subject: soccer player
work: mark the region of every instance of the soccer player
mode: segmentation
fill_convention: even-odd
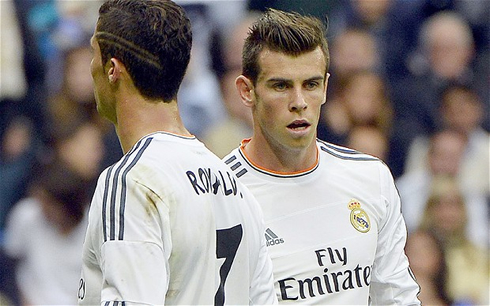
[[[329,55],[324,27],[318,19],[271,9],[252,26],[243,48],[243,72],[235,81],[243,102],[251,108],[254,121],[254,134],[223,159],[242,181],[247,185],[263,208],[268,249],[273,262],[275,289],[281,303],[349,305],[375,304],[384,305],[419,305],[417,297],[419,288],[412,275],[404,250],[406,230],[400,209],[400,201],[389,168],[377,158],[318,140],[315,136],[321,107],[325,102],[328,79]]]
[[[151,305],[176,304],[274,304],[277,300],[273,286],[271,261],[268,257],[260,207],[248,190],[240,183],[225,164],[185,129],[179,115],[176,96],[189,61],[192,37],[190,23],[181,7],[168,0],[110,0],[101,6],[95,31],[91,41],[93,52],[91,71],[94,82],[97,108],[100,114],[113,122],[125,155],[101,174],[90,208],[88,228],[83,248],[83,264],[78,296],[79,304],[96,305],[144,304]]]

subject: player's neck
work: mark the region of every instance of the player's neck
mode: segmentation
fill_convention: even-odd
[[[318,161],[318,153],[315,141],[306,148],[296,149],[292,149],[279,146],[275,146],[254,134],[254,136],[243,148],[248,158],[256,165],[267,170],[283,173],[303,172],[315,166]]]
[[[139,98],[127,99],[118,107],[116,130],[124,153],[128,152],[134,144],[146,135],[156,132],[163,131],[186,136],[192,136],[185,127],[181,119],[177,105],[177,101],[172,101],[167,103],[162,101],[150,101]]]

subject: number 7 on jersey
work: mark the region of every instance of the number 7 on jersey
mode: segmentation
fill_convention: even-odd
[[[234,259],[242,238],[243,234],[242,224],[240,224],[233,227],[226,229],[217,230],[216,255],[218,259],[225,258],[224,262],[220,269],[220,284],[215,296],[215,301],[214,305],[219,306],[224,305],[225,297],[225,293],[224,288],[227,277],[231,269]]]

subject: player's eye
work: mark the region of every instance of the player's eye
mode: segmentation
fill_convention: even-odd
[[[272,86],[275,90],[282,91],[286,89],[287,88],[287,84],[284,82],[277,82],[272,85]]]
[[[315,89],[319,86],[319,82],[315,81],[310,81],[306,83],[305,86],[306,89],[311,90]]]

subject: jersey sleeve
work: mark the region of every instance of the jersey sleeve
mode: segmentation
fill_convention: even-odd
[[[417,297],[420,289],[409,267],[409,263],[404,251],[407,235],[406,227],[401,212],[401,208],[400,199],[394,184],[392,176],[387,167],[383,166],[381,169],[381,195],[385,213],[380,223],[376,254],[373,266],[373,273],[370,288],[370,296],[371,304],[376,305],[421,305]]]
[[[169,222],[169,215],[164,202],[149,189],[140,183],[128,178],[126,185],[125,198],[121,197],[107,203],[104,224],[106,236],[101,248],[100,264],[103,277],[103,284],[101,292],[101,305],[113,301],[123,301],[127,304],[164,304],[168,287],[169,273],[168,261],[171,250]]]

